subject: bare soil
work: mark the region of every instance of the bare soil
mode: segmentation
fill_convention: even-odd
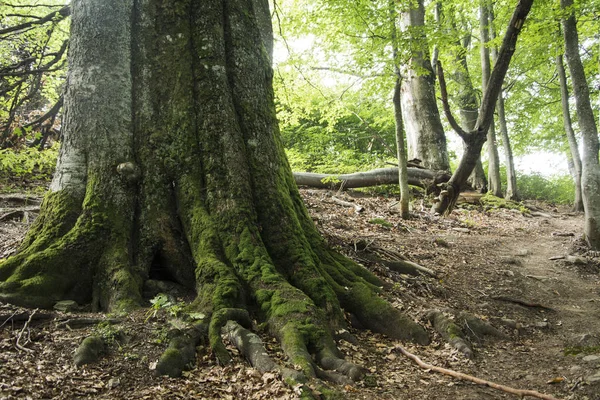
[[[434,341],[427,347],[392,341],[384,336],[355,328],[349,329],[359,341],[354,344],[341,340],[337,342],[348,358],[368,369],[367,377],[354,385],[336,388],[348,399],[508,399],[517,396],[422,369],[398,352],[396,346],[402,345],[426,362],[520,389],[531,389],[563,399],[600,399],[600,267],[594,253],[587,252],[581,238],[583,220],[581,216],[544,204],[535,216],[515,210],[499,209],[485,211],[477,206],[459,209],[446,218],[434,216],[417,206],[410,220],[404,221],[393,211],[394,199],[350,192],[340,196],[365,208],[361,213],[333,202],[329,192],[321,190],[303,190],[302,194],[314,220],[331,245],[363,264],[386,282],[385,298],[427,327]],[[0,302],[0,399],[178,399],[201,398],[294,399],[298,395],[274,374],[259,375],[240,356],[232,366],[218,366],[207,348],[198,348],[197,364],[181,378],[175,379],[154,376],[153,369],[168,343],[168,331],[178,322],[173,320],[174,309],[144,309],[127,316],[110,316],[79,312],[22,310]],[[466,311],[493,325],[507,335],[505,340],[469,335],[475,356],[470,360],[446,343],[423,316],[430,309]],[[29,208],[25,213],[0,221],[0,259],[13,253],[35,215]],[[92,334],[100,335],[110,342],[108,351],[97,364],[76,368],[73,364],[73,353],[83,339]],[[369,261],[367,252],[392,262],[400,255],[437,272],[437,277],[404,275],[390,270],[380,263]],[[262,337],[272,355],[285,363],[277,343],[263,333]],[[95,323],[79,326],[83,318],[118,319],[120,323]],[[11,208],[24,207],[6,200],[0,206],[0,219]],[[570,255],[578,258],[550,259]]]

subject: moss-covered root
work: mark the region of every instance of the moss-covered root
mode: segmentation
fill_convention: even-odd
[[[423,345],[429,344],[430,340],[426,330],[394,307],[375,293],[365,284],[359,281],[354,283],[351,287],[344,288],[344,292],[338,295],[343,307],[348,311],[354,314],[362,325],[376,332],[385,334],[395,339],[406,340],[410,340]]]
[[[507,337],[505,334],[487,322],[469,313],[462,311],[458,317],[464,327],[464,329],[468,335],[473,335],[475,338],[480,339],[484,336],[489,336],[500,339],[506,339]]]
[[[361,379],[365,372],[364,368],[353,363],[343,359],[333,342],[325,339],[320,347],[321,349],[316,355],[316,360],[321,366],[327,370],[330,370],[338,372],[344,376],[349,378],[353,381],[357,381]]]
[[[231,356],[223,344],[221,337],[221,331],[228,321],[235,321],[248,328],[251,326],[251,320],[247,310],[234,308],[225,308],[217,311],[212,315],[209,327],[208,335],[211,348],[220,365],[228,365],[232,360]]]
[[[168,347],[159,360],[156,367],[155,373],[157,376],[164,375],[171,377],[177,377],[181,376],[182,372],[190,367],[194,363],[196,356],[196,346],[206,339],[208,328],[205,324],[201,323],[185,331],[176,330],[171,333],[172,338]]]
[[[243,327],[237,322],[229,319],[223,328],[223,332],[227,335],[232,344],[236,346],[240,352],[253,367],[263,374],[270,371],[274,371],[279,369],[277,365],[267,353],[262,341],[258,335]]]
[[[84,339],[84,340],[77,349],[74,355],[74,364],[78,367],[83,365],[92,363],[96,362],[105,351],[105,345],[103,341],[100,337],[95,336],[91,336]]]
[[[454,321],[451,317],[438,310],[431,310],[426,315],[427,319],[431,322],[434,328],[442,337],[445,340],[453,347],[462,353],[468,358],[473,358],[473,350],[464,337],[464,335],[461,329]]]

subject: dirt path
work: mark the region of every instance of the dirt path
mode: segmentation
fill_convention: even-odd
[[[358,341],[354,344],[341,340],[338,344],[348,358],[366,367],[369,372],[364,380],[354,385],[337,388],[348,399],[516,399],[516,396],[423,370],[393,349],[400,343],[427,362],[521,389],[532,389],[564,399],[583,400],[600,400],[600,270],[598,261],[583,254],[581,266],[549,258],[577,252],[583,218],[547,209],[543,211],[550,217],[529,217],[510,210],[487,212],[466,209],[457,211],[447,218],[433,217],[416,209],[411,220],[403,221],[389,209],[394,199],[351,194],[346,198],[360,203],[366,210],[360,214],[330,202],[326,191],[306,190],[303,196],[315,221],[330,243],[349,256],[363,262],[356,243],[366,243],[368,249],[380,249],[387,258],[400,254],[439,273],[438,278],[401,275],[375,263],[363,263],[387,282],[386,298],[428,328],[433,340],[429,347],[393,342],[384,336],[351,328]],[[199,347],[197,364],[179,380],[153,376],[152,368],[168,342],[169,316],[164,310],[151,317],[144,309],[124,319],[120,325],[97,324],[70,329],[63,322],[68,319],[99,316],[85,313],[57,313],[54,319],[34,321],[23,332],[23,322],[9,322],[0,327],[0,399],[192,399],[295,399],[297,395],[275,376],[260,376],[238,356],[233,366],[218,367],[207,349]],[[475,356],[470,361],[446,343],[422,317],[431,309],[464,311],[491,323],[508,336],[506,340],[471,337]],[[92,334],[100,335],[111,342],[108,352],[98,364],[77,369],[73,366],[72,353],[82,339]],[[0,222],[0,257],[10,254],[26,229],[22,220]],[[281,357],[279,346],[264,334],[270,354]],[[12,315],[14,308],[0,304],[0,315]],[[32,351],[18,350],[15,344],[20,334],[23,345]],[[516,300],[546,307],[534,307],[517,304]],[[556,232],[572,233],[576,236],[556,236]]]

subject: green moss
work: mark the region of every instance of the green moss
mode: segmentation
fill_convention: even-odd
[[[572,355],[585,354],[587,355],[600,353],[600,346],[573,346],[571,347],[566,347],[563,352],[565,356]]]
[[[512,209],[517,210],[524,214],[528,214],[529,210],[520,203],[518,202],[497,197],[488,192],[483,196],[481,197],[480,201],[483,206],[485,210],[498,209]]]
[[[165,375],[171,377],[180,377],[185,366],[181,352],[179,349],[170,347],[162,354],[157,364],[156,371],[156,375]]]
[[[372,224],[379,225],[385,228],[393,228],[394,225],[382,218],[375,218],[368,221],[368,222]]]

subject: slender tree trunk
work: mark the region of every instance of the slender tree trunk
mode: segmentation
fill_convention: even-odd
[[[558,54],[555,59],[558,74],[560,83],[562,112],[563,116],[563,122],[569,146],[570,152],[569,158],[573,164],[573,175],[575,187],[575,197],[573,206],[573,210],[579,212],[584,211],[581,181],[581,176],[582,168],[578,145],[572,125],[569,106],[569,95],[566,75],[563,63],[563,58],[562,54]]]
[[[502,193],[500,171],[499,159],[496,138],[494,121],[492,116],[492,121],[487,133],[488,163],[488,188],[494,196],[502,197]],[[480,0],[479,10],[480,20],[480,55],[482,71],[482,93],[486,92],[491,73],[490,58],[488,45],[489,41],[489,27],[488,8],[485,0]]]
[[[561,0],[561,7],[568,12],[568,17],[562,20],[563,33],[565,44],[565,52],[573,86],[573,91],[575,98],[579,124],[582,133],[583,143],[583,151],[581,177],[584,211],[585,209],[585,237],[592,250],[600,250],[600,176],[598,132],[590,100],[589,90],[579,52],[579,43],[576,19],[572,8],[573,0]]]
[[[373,274],[328,248],[305,209],[285,155],[275,116],[269,49],[257,17],[256,1],[248,0],[74,0],[73,6],[68,86],[65,101],[65,131],[55,176],[38,218],[15,256],[0,263],[0,300],[35,307],[51,307],[59,300],[68,299],[103,310],[128,310],[143,304],[143,289],[154,280],[166,280],[196,294],[191,308],[207,314],[205,325],[212,350],[221,363],[231,359],[221,339],[221,328],[231,319],[249,326],[250,316],[264,322],[270,334],[278,340],[290,363],[305,377],[321,376],[341,382],[360,377],[362,369],[342,359],[331,334],[346,326],[343,309],[355,315],[364,326],[386,335],[428,343],[426,331],[377,295],[382,284]],[[285,378],[302,379],[293,374]]]
[[[398,178],[400,193],[400,201],[399,208],[402,219],[409,219],[409,210],[410,192],[408,184],[407,153],[405,148],[404,129],[404,125],[402,116],[401,97],[401,92],[402,78],[399,66],[396,22],[397,20],[397,13],[395,7],[395,2],[390,1],[390,17],[391,27],[392,49],[394,68],[396,79],[394,88],[393,103],[396,141],[398,164]]]
[[[435,95],[435,79],[429,57],[427,40],[424,31],[424,17],[425,13],[422,0],[418,0],[416,7],[403,12],[401,23],[402,28],[409,31],[411,57],[402,81],[402,89],[401,93],[403,118],[407,136],[408,157],[421,159],[425,167],[436,170],[450,170],[445,133],[441,121]]]
[[[401,85],[401,79],[397,78],[395,86],[393,99],[395,123],[396,135],[396,140],[399,168],[399,182],[401,198],[400,199],[400,212],[403,219],[409,219],[409,208],[410,192],[408,184],[407,157],[405,147],[401,103],[400,99]]]
[[[516,174],[514,163],[514,159],[508,131],[505,113],[505,103],[503,95],[503,91],[501,91],[498,97],[496,108],[498,115],[498,121],[502,138],[502,142],[505,155],[505,162],[507,178],[507,185],[505,197],[508,200],[518,201],[519,199]],[[489,11],[488,16],[490,32],[490,40],[494,41],[496,37],[496,33],[494,25],[494,6],[492,2],[488,3]],[[496,46],[491,47],[491,54],[492,62],[495,64],[498,58],[498,50]]]

